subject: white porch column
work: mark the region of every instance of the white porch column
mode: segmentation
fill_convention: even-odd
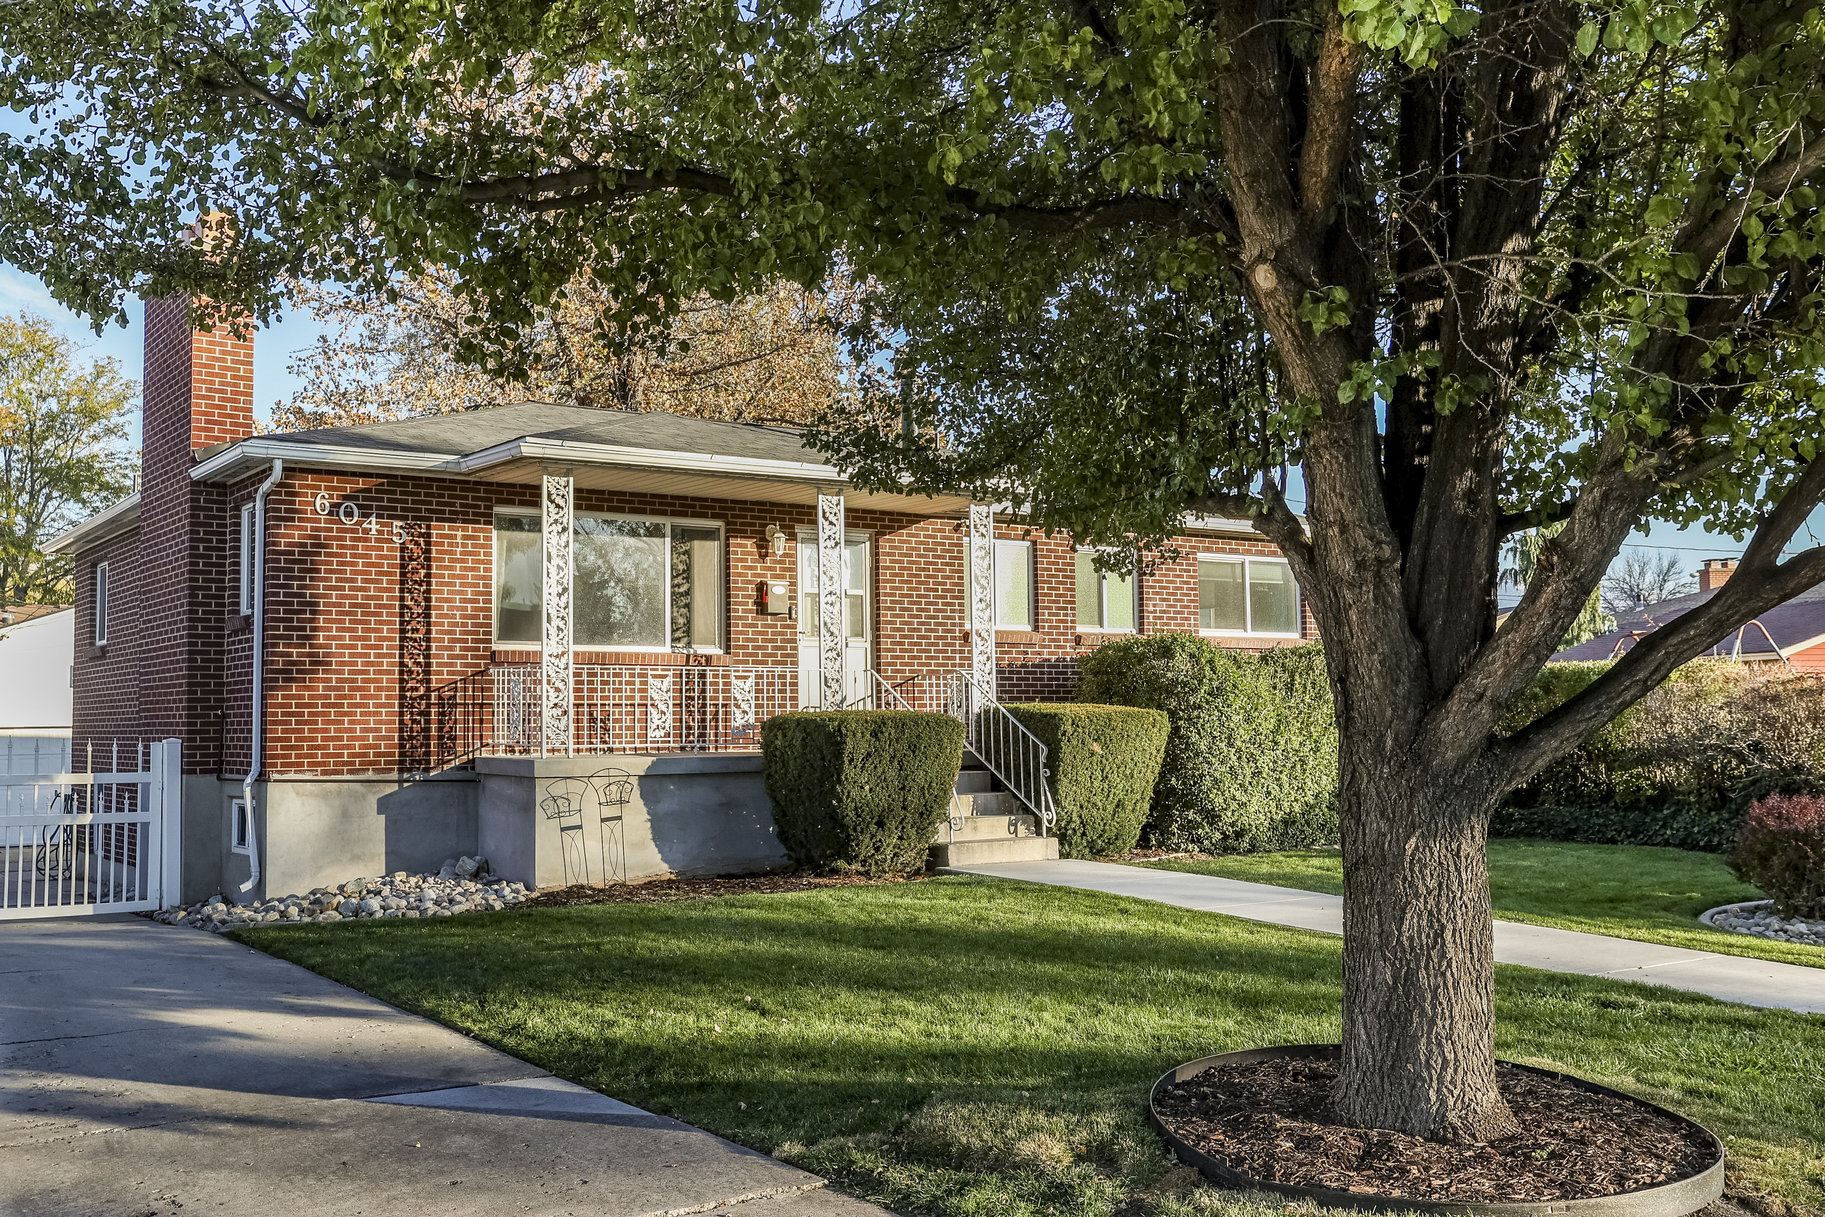
[[[845,674],[845,607],[846,591],[843,567],[845,532],[845,502],[842,494],[819,494],[817,501],[818,588],[817,595],[820,704],[823,709],[841,709],[846,701]]]
[[[542,656],[540,710],[540,754],[572,753],[573,658],[574,480],[568,473],[561,476],[545,475],[542,480]]]
[[[967,588],[971,637],[971,673],[979,688],[991,697],[997,697],[994,606],[994,530],[992,505],[972,504],[969,509]]]

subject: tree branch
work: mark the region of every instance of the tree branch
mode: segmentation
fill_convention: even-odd
[[[1708,601],[1645,636],[1605,673],[1573,698],[1491,748],[1506,789],[1526,781],[1664,681],[1671,672],[1753,618],[1825,580],[1825,545],[1811,548],[1781,564],[1776,560],[1799,526],[1825,496],[1825,460],[1811,463],[1758,527],[1733,578]]]
[[[1337,193],[1351,141],[1356,86],[1362,59],[1359,44],[1345,39],[1342,16],[1334,5],[1329,5],[1323,42],[1312,70],[1311,95],[1299,170],[1301,211],[1308,220],[1317,220],[1329,211]]]
[[[1825,138],[1815,134],[1811,142],[1795,155],[1764,168],[1739,195],[1707,216],[1702,209],[1688,218],[1675,242],[1675,247],[1696,257],[1701,267],[1708,267],[1724,250],[1740,227],[1755,194],[1778,196],[1806,177],[1825,168]]]

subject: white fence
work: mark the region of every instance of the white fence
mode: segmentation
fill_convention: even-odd
[[[27,776],[68,772],[73,768],[71,761],[71,739],[67,733],[60,735],[38,734],[0,734],[0,776]],[[31,804],[30,789],[0,786],[0,815],[6,814],[16,807],[28,809]]]
[[[0,774],[0,903],[0,920],[152,910],[177,898],[182,766],[179,740],[82,748],[62,772]]]

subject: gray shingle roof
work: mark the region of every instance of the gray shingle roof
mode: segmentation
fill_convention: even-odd
[[[1715,589],[1668,600],[1617,615],[1618,629],[1553,655],[1555,661],[1609,659],[1616,651],[1618,642],[1626,642],[1632,633],[1648,633],[1708,601],[1717,593]],[[1777,646],[1785,650],[1825,635],[1825,583],[1821,583],[1766,611],[1757,618]],[[1774,658],[1773,653],[1761,630],[1750,628],[1742,632],[1742,652],[1745,657]],[[1733,630],[1713,644],[1710,653],[1728,656],[1735,653],[1738,631]]]
[[[269,435],[266,440],[436,454],[467,454],[526,437],[667,451],[822,464],[825,458],[804,445],[796,432],[782,427],[706,420],[659,412],[634,412],[531,402],[455,414],[427,416],[397,421]]]

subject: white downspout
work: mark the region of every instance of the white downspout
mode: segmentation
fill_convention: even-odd
[[[250,877],[239,889],[243,893],[251,891],[261,878],[259,844],[257,836],[253,787],[263,768],[264,701],[263,692],[263,640],[265,553],[265,521],[267,497],[283,476],[283,459],[274,458],[270,475],[257,489],[250,548],[253,560],[252,583],[250,737],[250,768],[242,783],[243,799],[247,822]]]

